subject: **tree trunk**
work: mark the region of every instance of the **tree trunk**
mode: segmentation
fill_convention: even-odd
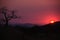
[[[8,20],[6,20],[5,27],[8,27]]]
[[[4,13],[5,19],[5,27],[8,27],[8,19],[6,13]]]

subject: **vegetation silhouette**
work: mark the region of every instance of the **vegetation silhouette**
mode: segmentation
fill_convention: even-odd
[[[3,37],[0,39],[5,40],[5,39],[8,40],[53,40],[60,39],[60,21],[59,21],[57,22],[56,22],[52,24],[47,24],[42,26],[34,25],[33,27],[29,28],[25,28],[25,25],[24,27],[20,26],[15,26],[13,27],[12,25],[8,25],[8,28],[4,29],[3,29],[1,25],[0,31],[1,35],[0,33],[1,36],[0,37]],[[7,30],[6,31],[6,29],[7,29]]]
[[[3,7],[1,8],[0,9],[0,14],[1,14],[5,17],[1,19],[0,20],[1,23],[0,24],[2,24],[2,22],[5,23],[6,28],[8,26],[8,22],[12,19],[20,18],[16,15],[15,16],[15,11],[13,10],[11,11],[6,8],[7,7]],[[10,13],[11,14],[8,13],[9,11]]]

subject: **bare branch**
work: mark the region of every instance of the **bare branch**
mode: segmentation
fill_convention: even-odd
[[[6,7],[5,7],[1,8],[2,15],[3,14],[7,12],[7,11]]]
[[[3,14],[5,19],[2,19],[3,22],[6,22],[7,26],[9,21],[9,20],[18,18],[22,18],[21,17],[17,17],[15,14],[15,11],[13,10],[11,11],[6,8],[7,7],[2,7],[4,8],[1,8],[0,12],[2,13],[0,14]],[[9,12],[11,12],[10,16],[9,13]]]

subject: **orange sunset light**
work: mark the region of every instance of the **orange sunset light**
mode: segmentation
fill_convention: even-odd
[[[52,20],[51,19],[50,23],[54,23],[56,21]]]

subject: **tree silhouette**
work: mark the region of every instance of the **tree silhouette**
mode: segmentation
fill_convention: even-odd
[[[15,11],[13,10],[11,11],[9,10],[5,7],[4,7],[0,9],[0,13],[3,14],[4,18],[0,19],[4,22],[5,22],[5,26],[8,26],[8,22],[12,19],[20,18],[21,17],[17,17],[15,14]],[[10,14],[7,13],[10,12]]]

